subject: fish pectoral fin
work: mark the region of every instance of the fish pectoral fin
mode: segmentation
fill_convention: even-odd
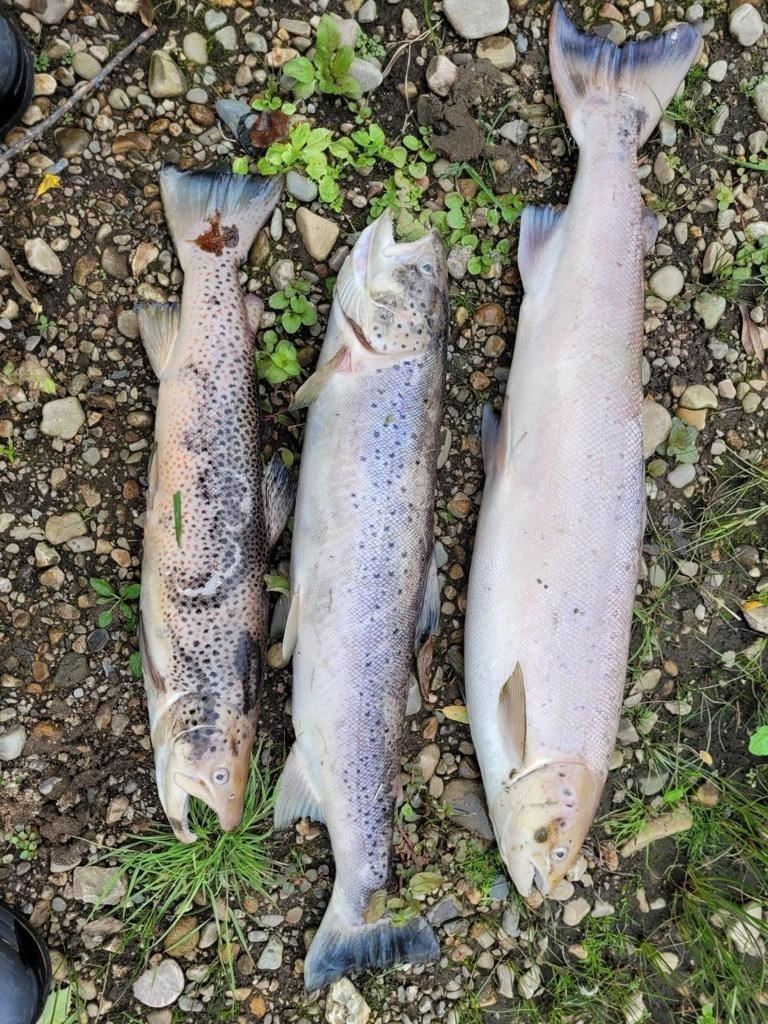
[[[438,574],[436,552],[434,547],[428,561],[423,584],[421,607],[414,640],[417,653],[425,637],[436,634],[438,630],[440,615],[440,588]]]
[[[526,698],[523,671],[518,661],[512,674],[500,689],[498,714],[500,732],[507,746],[510,757],[515,767],[521,766],[525,760],[527,720],[526,715]]]
[[[138,638],[140,658],[145,684],[151,685],[155,693],[160,694],[166,692],[165,680],[155,664],[149,651],[143,619],[143,615],[140,611],[138,622]]]
[[[287,662],[293,654],[297,642],[300,600],[300,592],[298,587],[293,587],[291,595],[291,604],[289,609],[284,631],[282,645],[282,649],[283,659]]]
[[[180,317],[180,304],[176,302],[170,303],[137,303],[136,310],[140,332],[144,347],[155,375],[161,380],[179,333]]]
[[[270,460],[264,472],[262,480],[262,491],[268,547],[272,548],[282,534],[294,504],[298,482],[295,477],[285,465],[280,455],[276,453]]]
[[[318,397],[335,374],[341,372],[349,372],[351,368],[351,349],[345,345],[340,348],[331,358],[313,373],[295,393],[288,411],[294,411],[311,405]]]
[[[313,785],[304,759],[294,744],[290,752],[278,783],[274,813],[275,829],[283,829],[296,820],[303,818],[308,818],[325,823],[325,817],[320,798]]]
[[[490,404],[486,404],[483,408],[481,431],[483,461],[486,481],[497,474],[511,469],[513,448],[512,437],[512,423],[509,403],[505,400],[501,416],[497,415]]]
[[[520,276],[526,293],[532,289],[533,277],[546,257],[545,251],[556,234],[563,213],[550,206],[527,205],[522,214],[517,258]]]
[[[646,256],[650,253],[656,242],[659,232],[659,223],[658,216],[653,211],[646,207],[644,211],[642,225],[643,239]]]

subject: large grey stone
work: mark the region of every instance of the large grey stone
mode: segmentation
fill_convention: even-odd
[[[467,39],[478,39],[505,31],[509,20],[509,6],[506,0],[444,0],[443,11],[453,30],[461,37]]]

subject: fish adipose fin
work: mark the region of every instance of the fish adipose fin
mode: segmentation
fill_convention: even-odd
[[[602,125],[608,106],[628,108],[636,114],[636,142],[638,149],[646,142],[696,57],[701,45],[701,31],[693,25],[681,24],[652,39],[630,42],[620,48],[608,40],[581,33],[569,19],[561,5],[557,2],[550,22],[549,43],[551,72],[569,127],[580,148],[589,137],[588,114],[595,111]]]
[[[268,545],[271,549],[282,534],[294,504],[297,487],[296,477],[288,470],[279,454],[273,455],[264,471],[262,487]]]
[[[302,818],[310,818],[319,822],[326,822],[320,799],[315,790],[303,757],[294,745],[290,752],[278,783],[274,813],[275,828],[279,830],[287,827],[293,822]]]
[[[518,768],[522,766],[525,760],[527,722],[526,713],[526,698],[523,671],[518,661],[512,674],[506,681],[500,690],[498,711],[500,731],[505,740],[512,763]]]
[[[244,261],[257,234],[271,214],[279,198],[283,180],[278,177],[261,177],[210,171],[181,171],[167,164],[160,173],[160,189],[167,222],[182,268],[186,271],[192,263],[204,258],[215,260],[233,259],[239,264]]]
[[[544,252],[551,240],[555,238],[563,213],[550,206],[529,206],[524,207],[522,214],[517,256],[519,273],[526,293],[530,291],[533,275],[546,258]]]
[[[136,310],[142,342],[153,370],[158,379],[162,378],[164,370],[167,365],[179,331],[180,317],[180,304],[176,302],[170,303],[137,303]]]
[[[372,924],[349,924],[337,910],[337,882],[334,888],[330,904],[309,949],[304,966],[305,988],[311,992],[353,972],[371,969],[379,969],[399,963],[408,964],[429,962],[437,959],[440,953],[439,944],[429,924],[422,918],[414,918],[399,927],[386,917]]]

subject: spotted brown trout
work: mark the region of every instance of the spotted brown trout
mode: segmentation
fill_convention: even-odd
[[[213,808],[224,831],[240,824],[258,711],[268,614],[264,576],[270,547],[282,530],[293,498],[290,480],[279,461],[272,461],[262,476],[259,415],[253,355],[255,331],[263,306],[250,295],[247,303],[239,281],[239,267],[280,196],[281,181],[237,175],[180,171],[168,166],[161,172],[161,193],[168,225],[185,276],[181,305],[141,305],[138,318],[147,355],[160,382],[155,427],[155,446],[150,465],[140,600],[140,642],[160,802],[178,838],[187,843],[195,839],[187,820],[191,795]]]
[[[645,511],[641,416],[641,358],[643,335],[643,258],[656,237],[656,219],[643,207],[635,152],[647,140],[699,51],[700,37],[694,26],[680,25],[654,39],[618,46],[579,32],[557,4],[550,24],[550,65],[558,96],[579,151],[578,169],[568,205],[563,211],[528,206],[522,216],[518,261],[525,293],[500,423],[490,412],[483,420],[483,451],[486,479],[468,587],[465,662],[468,714],[491,817],[502,856],[518,891],[527,896],[534,885],[545,895],[559,882],[577,858],[597,808],[615,741],[623,693]]]
[[[447,276],[443,246],[435,233],[408,244],[395,244],[389,212],[364,230],[339,273],[328,328],[316,372],[297,393],[297,404],[310,404],[304,439],[292,544],[291,601],[284,642],[285,653],[293,651],[293,721],[296,738],[277,788],[275,823],[279,829],[302,816],[327,823],[337,869],[331,900],[305,959],[305,984],[310,992],[353,970],[434,959],[440,951],[431,927],[420,917],[397,926],[385,913],[395,804],[400,792],[401,753],[409,675],[415,644],[437,624],[439,597],[433,551],[433,506],[444,377],[447,322]]]

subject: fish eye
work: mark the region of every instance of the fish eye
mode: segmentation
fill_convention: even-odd
[[[434,276],[434,265],[432,261],[427,259],[422,261],[419,265],[419,271],[424,274],[428,276]]]
[[[215,784],[220,786],[225,784],[229,781],[230,774],[228,769],[224,767],[218,767],[212,774],[212,780]]]
[[[566,859],[567,853],[567,848],[560,846],[562,847],[556,847],[552,852],[552,856],[556,861],[561,862]]]

